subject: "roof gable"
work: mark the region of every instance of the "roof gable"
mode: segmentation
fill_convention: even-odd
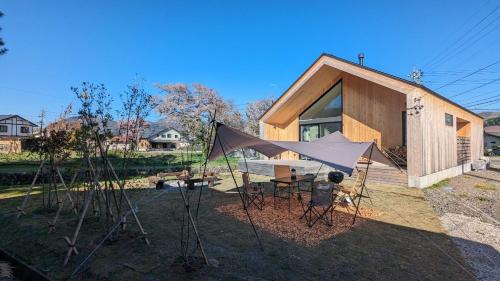
[[[16,117],[17,118],[18,118],[30,123],[33,127],[39,127],[36,124],[18,115],[14,114],[10,114],[6,115],[0,115],[0,121],[3,120],[4,120]]]
[[[408,80],[371,68],[361,65],[352,62],[335,56],[330,54],[323,53],[312,64],[268,109],[264,112],[260,118],[261,120],[270,115],[275,111],[291,97],[300,91],[298,90],[325,65],[335,69],[361,78],[383,86],[404,94],[406,94],[418,88],[460,108],[482,119],[483,117],[444,97],[424,86]]]

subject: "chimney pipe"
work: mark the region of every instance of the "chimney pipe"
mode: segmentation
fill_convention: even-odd
[[[359,65],[363,66],[364,64],[364,53],[359,53],[358,56],[358,61]]]

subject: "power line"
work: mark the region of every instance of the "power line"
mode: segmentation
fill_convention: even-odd
[[[462,92],[458,94],[452,96],[449,98],[453,98],[464,94],[472,91],[483,87],[494,83],[498,81],[500,81],[500,78],[498,78],[493,80],[492,80],[489,82],[482,84],[478,86]]]
[[[428,66],[432,66],[433,62],[444,54],[444,56],[447,52],[449,50],[453,47],[464,38],[473,30],[483,22],[494,13],[497,11],[500,6],[496,6],[493,10],[484,17],[477,23],[469,29],[461,36],[450,45],[437,55],[431,59],[428,63],[426,63],[424,67]],[[476,11],[471,17],[472,18],[482,7]]]
[[[467,106],[473,104],[474,104],[478,102],[487,101],[498,98],[498,95],[494,95],[496,96],[480,99],[481,100],[470,101],[466,103],[463,104]]]
[[[441,89],[442,88],[446,87],[463,79],[471,76],[486,69],[499,63],[500,63],[500,60],[497,61],[489,65],[479,69],[469,74],[457,79],[450,82],[436,89],[437,90]]]
[[[480,35],[485,29],[490,27],[493,23],[500,19],[500,15],[486,25],[480,30],[477,33],[466,39],[458,46],[452,51],[446,54],[432,65],[433,68],[436,68],[444,63],[448,60],[461,53],[465,50],[469,48],[481,40],[492,32],[499,27],[500,27],[500,25],[496,25],[491,29],[478,38],[477,39],[475,37]],[[474,41],[471,40],[475,39]],[[466,46],[464,45],[469,44]]]
[[[473,108],[469,110],[476,110],[487,111],[485,110],[492,111],[500,111],[500,108]]]
[[[467,107],[472,107],[485,104],[494,104],[500,102],[500,98],[498,99],[497,99],[489,101],[482,102],[470,105]]]
[[[447,84],[444,85],[437,88],[435,89],[438,90],[442,88],[446,87],[459,81],[466,78],[471,76],[486,69],[499,63],[500,63],[500,60],[497,61],[487,66],[481,68],[469,74],[457,79],[447,83]]]
[[[493,98],[497,96],[500,91],[500,90],[496,89],[495,90],[481,93],[476,93],[477,96],[470,98],[470,97],[460,101],[458,102],[463,103],[469,103],[474,102],[474,99],[481,95],[485,95],[493,93],[495,93],[495,95],[490,97],[486,97],[486,99]]]

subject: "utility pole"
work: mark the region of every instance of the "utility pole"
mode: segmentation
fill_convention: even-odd
[[[43,109],[42,109],[39,116],[38,116],[40,119],[40,132],[39,130],[40,136],[43,136],[43,130],[44,120],[46,116],[46,111]]]

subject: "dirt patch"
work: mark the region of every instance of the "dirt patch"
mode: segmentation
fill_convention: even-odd
[[[500,173],[494,169],[484,171],[475,171],[447,180],[436,186],[424,190],[424,194],[438,214],[441,221],[454,242],[459,248],[467,263],[473,268],[478,280],[497,280],[500,275],[500,183]]]
[[[320,220],[312,227],[308,227],[305,219],[300,219],[304,212],[305,206],[301,205],[297,200],[292,199],[290,212],[288,212],[287,202],[278,202],[275,209],[272,198],[266,198],[263,210],[252,208],[248,209],[256,226],[269,232],[281,238],[301,244],[301,245],[312,246],[318,245],[321,241],[329,239],[340,233],[348,231],[351,227],[353,209],[348,214],[344,208],[335,208],[333,215],[333,226],[328,226]],[[248,222],[248,218],[240,202],[236,202],[219,206],[215,209],[219,212],[234,217],[240,221],[244,222]],[[378,213],[372,209],[362,207],[360,210],[360,215],[356,221],[356,224],[362,224],[367,218],[372,219],[376,217]],[[308,198],[304,198],[304,202],[307,202]]]
[[[353,228],[322,240],[316,245],[307,246],[288,238],[284,238],[257,226],[264,250],[260,250],[251,228],[247,221],[240,220],[233,216],[220,214],[215,208],[233,204],[240,209],[240,198],[234,189],[233,178],[225,178],[215,187],[230,190],[226,193],[204,189],[198,220],[198,229],[209,260],[218,260],[218,266],[204,266],[198,270],[178,273],[172,267],[180,253],[180,224],[184,207],[179,193],[150,189],[130,189],[128,194],[148,235],[151,245],[147,246],[142,239],[138,228],[130,216],[126,229],[114,243],[105,243],[71,279],[71,274],[102,238],[106,231],[106,220],[86,219],[76,246],[81,254],[72,257],[66,267],[61,266],[68,247],[62,237],[73,234],[77,218],[67,207],[62,213],[55,232],[48,234],[47,221],[54,218],[54,213],[36,212],[42,202],[39,194],[33,194],[27,215],[17,219],[15,209],[22,202],[23,197],[0,198],[0,245],[56,280],[178,280],[444,280],[472,280],[463,267],[467,267],[460,252],[425,199],[421,190],[397,187],[368,185],[373,205],[365,198],[360,206],[378,211],[374,217],[360,219]],[[300,221],[295,213],[292,220],[302,229],[308,230],[305,221]],[[277,209],[288,214],[288,204],[283,201]],[[265,198],[272,198],[272,189],[266,186]],[[197,202],[198,189],[191,195],[192,203]],[[317,230],[325,226],[319,221],[311,230]],[[335,216],[343,216],[341,207]],[[253,213],[254,220],[259,221],[258,217]]]

